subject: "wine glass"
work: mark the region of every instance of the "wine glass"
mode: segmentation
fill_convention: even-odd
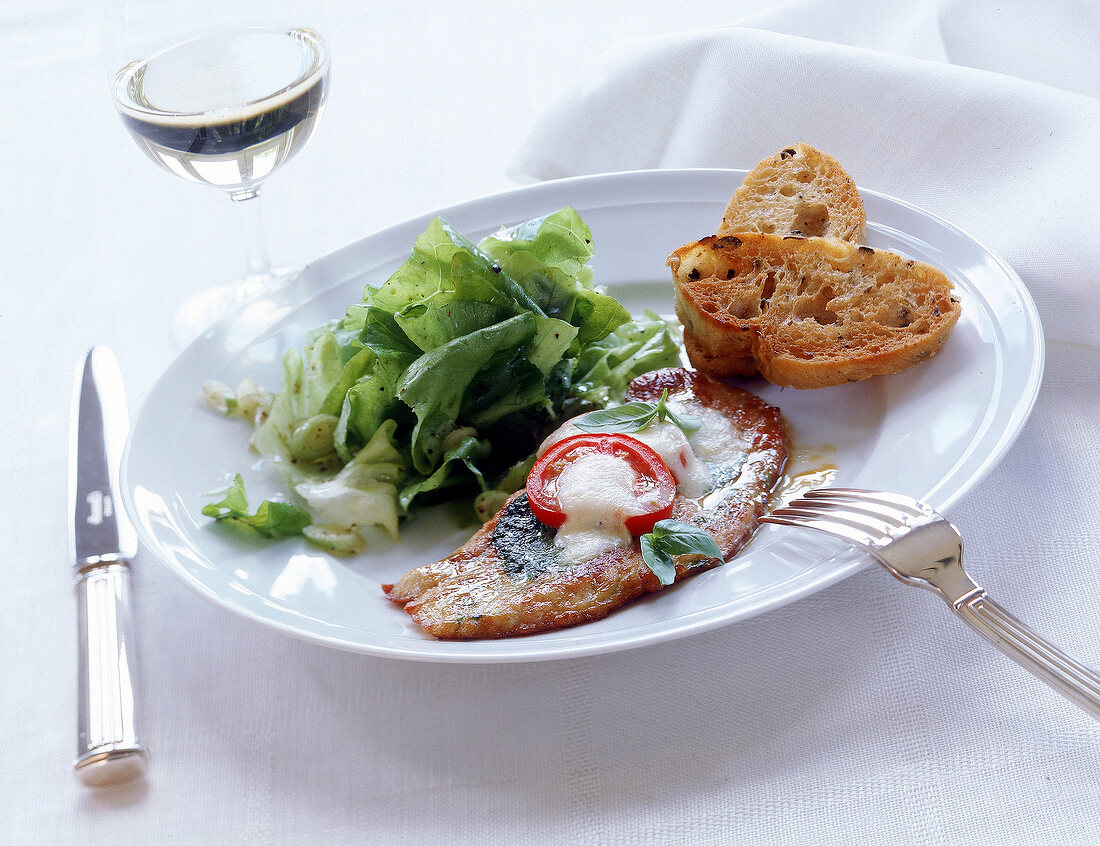
[[[306,144],[324,110],[329,79],[330,56],[327,42],[311,23],[317,12],[315,3],[219,1],[208,8],[191,0],[186,5],[163,0],[118,0],[108,25],[111,90],[118,113],[139,148],[164,169],[182,178],[223,191],[240,211],[248,270],[237,282],[209,289],[189,298],[173,319],[173,332],[179,342],[187,342],[243,301],[278,283],[285,283],[294,274],[272,271],[264,243],[257,197],[264,180]],[[111,57],[127,56],[121,63]]]

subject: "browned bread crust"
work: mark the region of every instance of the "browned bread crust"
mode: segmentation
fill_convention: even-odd
[[[863,239],[866,217],[862,200],[854,182],[835,158],[810,146],[799,143],[780,151],[756,165],[748,174],[729,202],[718,235],[753,232],[831,237],[858,243]]]
[[[776,384],[798,388],[822,387],[898,372],[938,353],[960,316],[960,306],[949,279],[938,269],[891,253],[834,239],[743,233],[736,236],[711,236],[677,249],[668,260],[673,272],[677,313],[685,327],[685,345],[694,368],[713,376],[750,375],[757,372]]]

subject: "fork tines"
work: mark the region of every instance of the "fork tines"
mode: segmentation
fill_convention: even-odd
[[[938,515],[926,505],[906,495],[851,488],[826,488],[808,491],[805,495],[763,517],[761,521],[784,525],[819,529],[866,546],[872,546],[905,533],[916,525],[936,519]]]

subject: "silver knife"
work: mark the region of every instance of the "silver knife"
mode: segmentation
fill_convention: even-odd
[[[141,775],[147,767],[148,753],[138,740],[135,722],[134,647],[131,619],[129,562],[137,553],[137,537],[117,495],[119,466],[129,427],[127,408],[119,366],[110,349],[99,345],[90,349],[76,378],[71,425],[70,476],[71,549],[75,570],[79,648],[78,687],[79,701],[78,752],[74,767],[82,782],[89,785],[114,785]]]

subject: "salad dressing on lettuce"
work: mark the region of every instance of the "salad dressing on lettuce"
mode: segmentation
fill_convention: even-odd
[[[577,413],[620,403],[631,380],[642,373],[679,363],[680,350],[666,322],[654,314],[636,317],[593,285],[591,232],[574,209],[568,208],[501,230],[475,244],[438,217],[416,240],[409,257],[382,286],[368,287],[361,302],[351,304],[343,316],[319,327],[284,356],[282,386],[271,395],[250,387],[238,398],[217,383],[204,386],[211,404],[254,424],[250,445],[280,473],[298,504],[282,504],[298,510],[292,531],[333,552],[351,554],[362,550],[361,527],[380,526],[396,537],[402,520],[421,507],[452,499],[469,498],[484,520],[524,483],[536,447],[549,431]],[[245,513],[243,486],[234,508],[208,506],[204,513],[246,527],[256,522]]]

